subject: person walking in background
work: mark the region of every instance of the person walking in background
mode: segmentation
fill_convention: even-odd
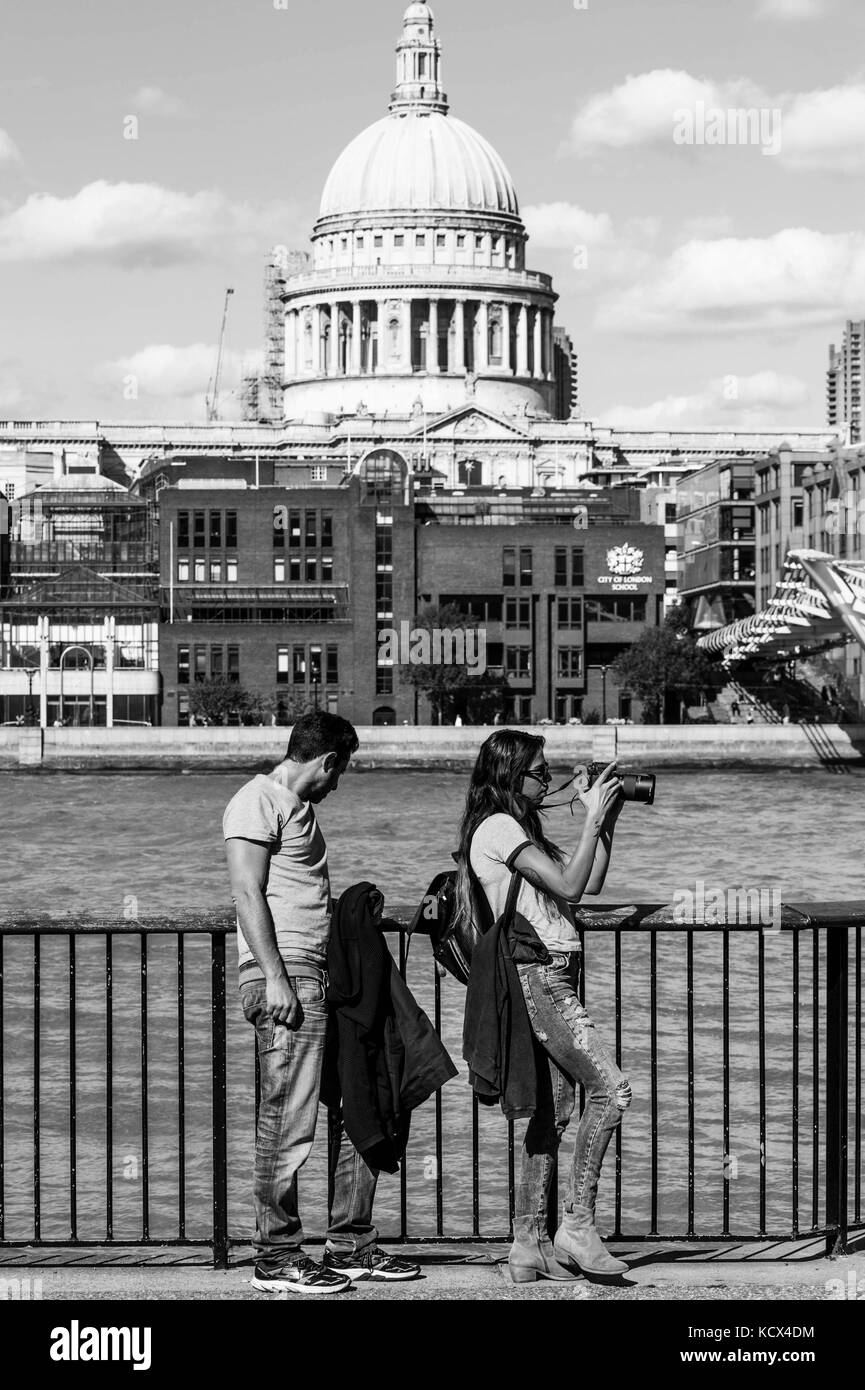
[[[607,1252],[595,1228],[595,1203],[602,1161],[611,1138],[631,1102],[631,1089],[579,999],[580,946],[571,905],[602,890],[608,868],[615,824],[622,805],[621,784],[611,763],[590,790],[585,770],[574,785],[587,814],[578,847],[568,856],[546,838],[539,815],[552,778],[544,756],[544,738],[502,729],[483,743],[472,776],[460,831],[457,887],[459,911],[487,929],[490,940],[505,933],[510,906],[516,910],[503,961],[492,960],[488,978],[477,975],[490,952],[476,946],[468,988],[463,1052],[475,1074],[479,1097],[495,1098],[482,1075],[490,1041],[488,1018],[495,1032],[505,1004],[510,1011],[512,1050],[503,1066],[502,1107],[511,1118],[531,1115],[524,1141],[509,1266],[514,1282],[572,1279],[575,1267],[591,1275],[621,1275],[628,1267]],[[547,1231],[553,1172],[561,1139],[574,1110],[576,1086],[585,1087],[586,1105],[577,1130],[561,1222],[552,1245]],[[511,971],[515,965],[518,997],[488,1003]]]
[[[304,1233],[298,1207],[298,1174],[310,1155],[315,1137],[327,1026],[326,969],[331,920],[330,887],[326,846],[314,809],[335,791],[359,743],[354,727],[339,717],[319,710],[300,719],[293,728],[286,758],[268,775],[258,775],[238,791],[225,810],[223,828],[233,898],[238,914],[239,974],[242,1008],[257,1037],[261,1084],[253,1182],[256,1261],[252,1285],[259,1290],[317,1295],[339,1293],[352,1287],[346,1273],[314,1262],[303,1250]],[[365,1221],[363,1237],[352,1237],[353,1213],[370,1211],[377,1178],[348,1140],[341,1147],[335,1178],[340,1230],[328,1233],[331,1250],[354,1250],[359,1243],[369,1248],[357,1278],[403,1279],[417,1277],[418,1267],[389,1257],[377,1249],[375,1228]]]

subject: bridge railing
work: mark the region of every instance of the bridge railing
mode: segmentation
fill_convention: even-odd
[[[865,903],[789,905],[769,915],[697,903],[690,919],[658,905],[578,911],[584,956],[582,996],[634,1086],[635,1102],[604,1165],[601,1210],[615,1238],[627,1242],[819,1240],[829,1254],[844,1252],[851,1232],[862,1228],[862,943]],[[226,939],[235,932],[229,914],[203,914],[181,919],[20,918],[0,922],[0,1249],[211,1248],[215,1267],[225,1268],[233,1245],[247,1244],[251,1213],[249,1169],[258,1074],[251,1032],[240,1019]],[[507,1240],[516,1199],[516,1128],[478,1105],[462,1079],[456,1080],[418,1113],[423,1173],[411,1153],[402,1167],[387,1240],[420,1243]],[[458,1061],[463,988],[437,971],[422,935],[408,950],[409,909],[392,909],[384,925],[403,973]],[[247,1070],[235,1076],[238,1050]]]

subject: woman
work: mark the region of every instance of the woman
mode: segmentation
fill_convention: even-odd
[[[600,894],[607,874],[615,824],[623,802],[614,763],[607,767],[590,790],[584,773],[574,784],[587,816],[577,849],[569,857],[546,838],[539,815],[552,778],[544,756],[544,738],[502,728],[482,745],[471,780],[460,832],[458,890],[459,910],[477,921],[495,921],[504,913],[513,871],[521,876],[515,911],[527,919],[542,944],[548,962],[516,965],[534,1040],[537,1075],[536,1107],[525,1135],[509,1265],[514,1282],[574,1278],[575,1267],[590,1275],[620,1275],[628,1268],[605,1250],[593,1222],[600,1167],[610,1140],[631,1100],[631,1090],[578,998],[580,946],[571,908],[585,894]],[[574,1108],[576,1085],[585,1087],[585,1108],[577,1130],[562,1219],[552,1244],[548,1234],[548,1204],[557,1150]]]

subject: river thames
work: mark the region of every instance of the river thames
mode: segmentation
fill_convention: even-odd
[[[2,776],[3,916],[76,913],[125,920],[230,907],[221,836],[221,814],[244,774],[9,774]],[[852,772],[663,773],[655,807],[627,805],[620,820],[604,903],[667,902],[699,881],[708,889],[741,886],[779,892],[783,902],[864,899],[862,864],[862,776]],[[801,1229],[811,1226],[811,1140],[825,1108],[812,1102],[812,935],[801,937],[799,1030],[800,1105],[795,1131],[791,1112],[792,936],[766,934],[766,1141],[760,1145],[757,1061],[757,931],[731,937],[730,1036],[731,1123],[729,1145],[723,1145],[719,934],[695,935],[695,1196],[697,1229],[717,1229],[726,1177],[732,1230],[756,1229],[760,1174],[766,1179],[767,1230],[789,1230],[792,1183],[799,1181]],[[415,905],[435,873],[449,865],[468,778],[459,772],[376,772],[349,774],[318,814],[328,842],[334,892],[364,878],[376,882],[391,905]],[[151,1234],[171,1240],[178,1218],[177,951],[170,939],[148,943],[148,1180]],[[7,939],[4,952],[5,1234],[25,1240],[33,1233],[33,942]],[[79,1237],[104,1236],[106,1171],[104,940],[77,942],[77,1196]],[[658,938],[659,1227],[681,1233],[687,1208],[686,932]],[[43,942],[40,1041],[42,1236],[62,1239],[69,1233],[69,1016],[66,942]],[[135,936],[114,945],[113,1199],[115,1237],[138,1235],[145,1164],[140,1079],[139,942]],[[634,1234],[647,1233],[650,1165],[649,942],[645,933],[622,938],[622,1063],[635,1093],[622,1133],[623,1228]],[[209,946],[205,938],[187,942],[185,970],[186,1231],[206,1236],[209,1218],[210,1147]],[[471,1230],[470,1095],[459,1051],[464,990],[448,979],[443,986],[443,1036],[462,1072],[443,1090],[445,1231],[457,1234]],[[232,1236],[246,1237],[251,1222],[248,1183],[253,1128],[252,1035],[229,988],[229,1139]],[[506,1126],[498,1110],[480,1116],[480,1230],[500,1234],[507,1226]],[[415,1116],[407,1162],[409,1233],[434,1233],[436,1174],[432,1105]],[[614,1042],[613,938],[595,931],[586,936],[586,1000],[601,1033]],[[323,1230],[324,1182],[323,1123],[302,1196],[309,1233]],[[432,971],[428,943],[418,938],[411,947],[408,982],[432,1015]],[[397,1230],[399,1179],[383,1177],[376,1209],[384,1236]],[[582,821],[565,808],[549,812],[549,832],[564,848],[574,843]],[[600,1224],[612,1225],[612,1153],[601,1178]],[[823,1080],[823,1038],[818,1038],[818,1093]],[[820,948],[817,962],[822,1009],[825,979]]]

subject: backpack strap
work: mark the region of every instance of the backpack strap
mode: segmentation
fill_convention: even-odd
[[[515,912],[518,898],[520,883],[519,884],[520,875],[518,870],[514,869],[512,873],[503,916],[503,928],[505,932],[509,931]]]

